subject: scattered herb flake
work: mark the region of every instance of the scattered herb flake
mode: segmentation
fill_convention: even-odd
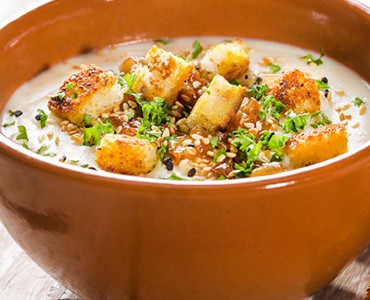
[[[42,145],[42,146],[34,152],[37,154],[41,154],[47,150],[47,148],[48,150],[50,146],[46,145]]]
[[[282,68],[278,65],[271,62],[267,65],[269,65],[270,69],[273,74],[279,72],[281,69]]]
[[[269,88],[270,87],[266,84],[262,85],[263,86],[258,85],[254,84],[249,91],[256,100],[260,100],[265,94]]]
[[[153,41],[157,44],[168,45],[170,42],[170,40],[164,39],[157,39]]]
[[[40,121],[40,126],[42,130],[46,125],[46,122],[48,118],[48,116],[42,109],[38,109],[37,111],[38,113],[35,117],[36,120],[39,121]]]
[[[15,125],[15,121],[14,121],[10,123],[4,123],[2,126],[5,128],[7,128]]]
[[[210,147],[213,149],[220,145],[221,144],[218,138],[218,136],[212,136],[210,140]]]
[[[359,107],[367,102],[363,100],[359,97],[357,97],[351,102],[353,102],[355,106]]]
[[[108,122],[103,123],[99,120],[97,124],[96,124],[92,127],[88,128],[84,127],[84,138],[83,145],[87,146],[98,145],[105,134],[114,133],[114,130],[112,124]]]
[[[199,40],[195,40],[192,45],[192,49],[190,53],[191,53],[193,59],[196,59],[203,50],[203,48],[200,43]]]
[[[217,160],[222,154],[225,155],[227,154],[226,150],[223,148],[219,149],[218,149],[214,157],[213,162],[217,162]]]
[[[25,143],[22,143],[22,147],[28,150],[30,150],[29,146]]]
[[[85,126],[85,127],[90,128],[88,127],[92,127],[92,116],[89,114],[85,114],[84,117],[83,121]]]
[[[313,58],[312,54],[309,54],[303,57],[306,61],[308,65],[309,64],[313,63],[317,65],[318,66],[322,64],[323,64],[322,58],[326,55],[325,54],[322,48],[320,48],[320,54],[319,58],[315,59]]]
[[[71,82],[66,84],[65,84],[64,88],[70,90],[72,90],[74,88],[74,84]]]
[[[16,136],[16,140],[27,140],[28,142],[28,137],[26,127],[22,125],[19,125],[18,128],[19,133],[17,137]]]
[[[65,96],[64,92],[58,92],[56,97],[59,101],[63,101],[63,100]]]
[[[317,85],[319,89],[324,91],[330,88],[329,85],[321,80],[315,80]]]

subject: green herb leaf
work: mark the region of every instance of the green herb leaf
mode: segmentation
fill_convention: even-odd
[[[317,65],[318,66],[322,64],[323,64],[322,58],[326,55],[325,54],[322,48],[320,48],[320,54],[319,58],[315,59],[313,58],[312,54],[309,54],[303,57],[305,59],[306,59],[307,64],[309,64],[313,63]]]
[[[185,178],[180,176],[175,173],[172,173],[169,177],[165,178],[161,178],[161,179],[176,180],[189,180]]]
[[[157,39],[153,41],[157,44],[159,44],[166,45],[170,43],[170,40],[162,39]]]
[[[288,141],[290,137],[285,135],[279,135],[273,134],[270,139],[268,143],[266,148],[272,151],[281,159],[283,152],[281,151],[285,146],[286,142]]]
[[[282,68],[278,65],[274,64],[271,62],[268,64],[270,68],[272,73],[276,73],[280,71],[281,69]]]
[[[16,136],[16,140],[27,140],[28,142],[28,137],[26,127],[22,125],[19,125],[18,128],[19,133],[17,137]]]
[[[114,130],[112,124],[108,122],[104,123],[102,123],[99,119],[97,124],[96,124],[92,127],[88,128],[84,127],[84,140],[83,145],[87,146],[98,145],[105,134],[114,133]]]
[[[135,116],[135,113],[131,111],[126,114],[126,115],[129,121],[130,120]]]
[[[46,125],[46,122],[48,118],[48,116],[42,109],[38,109],[38,111],[37,109],[38,115],[36,115],[36,120],[37,120],[40,122],[40,126],[42,130]]]
[[[42,145],[42,146],[34,152],[37,154],[41,154],[47,150],[47,148],[48,150],[50,146],[46,145]]]
[[[63,100],[65,96],[66,95],[62,92],[58,92],[56,97],[59,101],[63,101]]]
[[[210,147],[213,149],[220,145],[221,144],[218,138],[218,136],[212,136],[210,140]]]
[[[5,128],[7,128],[15,125],[15,121],[14,121],[10,123],[4,123],[2,126]]]
[[[326,114],[320,111],[318,111],[311,115],[310,119],[313,123],[309,124],[312,126],[310,127],[316,128],[319,126],[330,124],[332,123],[332,122]]]
[[[30,150],[29,146],[25,143],[22,143],[22,147],[28,150]]]
[[[168,150],[166,145],[162,143],[162,145],[161,143],[157,151],[157,152],[160,157],[160,160],[163,161],[163,158],[164,160],[166,153],[167,155]]]
[[[292,132],[297,133],[303,130],[307,124],[307,121],[309,117],[309,114],[306,114],[296,115],[292,113],[289,114],[287,118],[284,122],[283,127],[283,131],[284,133],[288,133]]]
[[[214,157],[213,162],[217,162],[217,158],[218,159],[220,155],[224,154],[225,156],[227,153],[226,151],[223,147],[222,149],[218,149]]]
[[[330,88],[328,84],[323,82],[320,80],[315,80],[315,81],[317,85],[320,90],[326,90]]]
[[[192,49],[190,53],[191,53],[193,59],[197,58],[199,55],[203,50],[203,48],[200,43],[199,40],[195,40],[192,45]]]
[[[85,126],[85,127],[89,128],[87,127],[92,127],[92,116],[89,114],[85,114],[84,117],[83,121]]]
[[[70,83],[65,84],[64,88],[70,90],[72,90],[74,88],[74,84],[70,82]]]
[[[269,87],[267,84],[265,84],[261,86],[259,85],[253,85],[249,91],[256,100],[260,100],[265,94],[268,91]]]
[[[230,81],[230,84],[237,86],[240,86],[240,82],[236,79],[232,79],[234,80]]]
[[[74,99],[78,98],[78,94],[75,92],[74,92],[71,97],[73,99]]]
[[[366,103],[365,101],[358,97],[357,97],[351,102],[353,102],[355,106],[360,107],[361,105]]]

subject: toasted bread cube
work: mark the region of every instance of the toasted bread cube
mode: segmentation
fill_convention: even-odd
[[[96,153],[96,162],[104,170],[116,173],[131,175],[136,175],[145,174],[151,171],[156,166],[159,161],[157,150],[158,147],[156,143],[153,143],[135,136],[130,136],[122,134],[106,134],[102,139]]]
[[[321,126],[309,132],[304,132],[297,135],[288,140],[285,148],[285,152],[288,157],[293,168],[297,168],[317,163],[342,154],[348,151],[348,141],[345,126],[340,124],[329,124],[331,125]]]
[[[314,79],[306,77],[304,73],[297,69],[284,74],[279,80],[270,90],[268,93],[274,96],[278,100],[282,102],[285,106],[285,111],[292,109],[295,113],[299,114],[306,113],[312,113],[320,110],[321,105],[319,89]]]
[[[174,102],[179,91],[184,87],[184,83],[192,74],[194,66],[183,59],[176,56],[171,53],[159,48],[154,45],[148,52],[145,57],[145,60],[140,60],[136,67],[134,67],[132,72],[136,75],[136,79],[132,89],[136,92],[142,93],[143,97],[148,100],[153,100],[154,97],[160,97],[170,104]]]
[[[211,82],[207,91],[203,93],[196,103],[186,121],[186,125],[191,129],[198,125],[200,125],[211,132],[225,129],[233,116],[234,116],[241,104],[246,91],[245,87],[232,85],[226,81],[226,79],[219,75],[216,75]]]
[[[231,42],[226,42],[210,47],[206,52],[205,56],[201,59],[200,63],[200,67],[202,71],[203,76],[207,77],[210,81],[216,74],[222,75],[226,80],[231,81],[238,78],[247,72],[249,67],[249,58],[248,51],[244,42],[240,40],[236,40]]]
[[[90,65],[78,73],[73,75],[60,87],[59,96],[52,97],[49,101],[48,104],[49,109],[57,115],[64,118],[77,125],[81,125],[83,121],[85,114],[89,114],[94,118],[98,118],[102,113],[111,111],[113,109],[123,101],[123,91],[115,76],[109,72],[105,72],[95,65]]]

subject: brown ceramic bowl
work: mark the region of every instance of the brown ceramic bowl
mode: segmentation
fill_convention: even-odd
[[[59,163],[50,163],[16,145],[0,134],[0,217],[12,236],[37,263],[60,282],[87,299],[298,299],[313,293],[333,279],[343,267],[370,242],[370,142],[356,151],[313,166],[279,175],[224,182],[172,182],[116,175],[102,175]],[[370,9],[353,2],[341,0],[313,1],[200,0],[196,1],[164,0],[143,1],[125,0],[57,0],[36,8],[0,29],[0,110],[17,87],[48,67],[87,50],[123,42],[158,38],[207,35],[236,36],[279,41],[315,50],[322,46],[330,56],[351,67],[370,82]]]

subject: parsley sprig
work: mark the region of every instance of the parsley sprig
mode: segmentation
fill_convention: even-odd
[[[94,125],[95,126],[89,128],[85,127],[84,130],[83,145],[87,146],[98,145],[105,134],[114,133],[114,131],[113,127],[111,123],[107,121],[103,123],[101,120],[98,120],[98,123]]]
[[[351,102],[353,102],[355,106],[359,107],[367,102],[363,100],[359,97],[357,97]]]
[[[303,57],[306,61],[308,65],[312,63],[317,65],[318,66],[323,64],[322,58],[326,55],[325,54],[322,48],[320,48],[320,54],[319,58],[315,59],[314,59],[312,54],[309,54]]]

